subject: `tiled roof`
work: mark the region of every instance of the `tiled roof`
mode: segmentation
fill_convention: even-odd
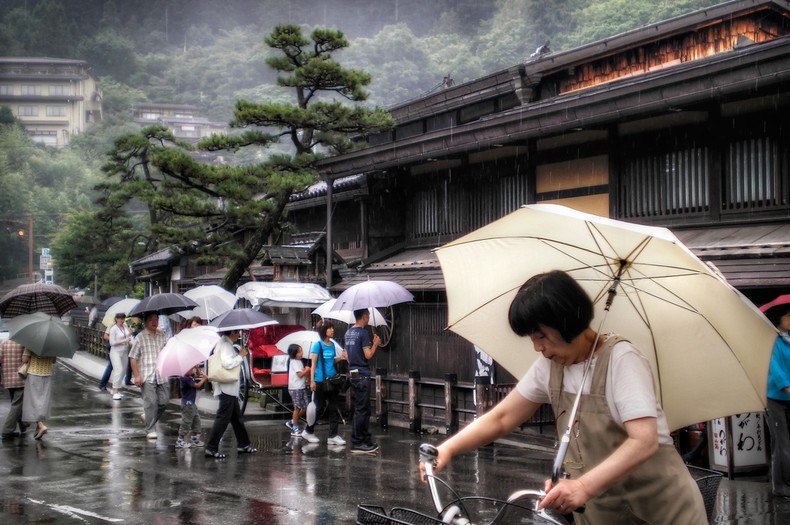
[[[412,292],[427,291],[443,291],[445,287],[443,276],[437,259],[431,248],[405,250],[382,261],[370,265],[362,272],[333,286],[332,291],[341,292],[353,285],[368,280],[386,280],[396,282]]]

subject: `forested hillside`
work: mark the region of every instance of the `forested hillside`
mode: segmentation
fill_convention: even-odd
[[[338,28],[352,41],[343,60],[350,65],[373,74],[370,102],[386,107],[432,90],[448,72],[459,83],[519,62],[548,40],[554,52],[716,3],[712,0],[430,0],[215,0],[4,0],[0,5],[0,56],[46,56],[82,59],[92,63],[107,95],[106,111],[124,110],[136,100],[193,104],[203,108],[213,120],[229,121],[234,101],[240,98],[256,100],[286,96],[274,86],[275,74],[264,65],[266,53],[261,39],[279,22]]]
[[[140,101],[197,105],[212,121],[229,122],[235,105],[241,98],[253,104],[294,103],[294,92],[277,86],[277,73],[265,63],[273,51],[263,41],[277,24],[301,24],[307,33],[316,26],[340,29],[351,43],[333,56],[345,66],[371,74],[366,105],[386,108],[438,88],[445,74],[452,76],[457,84],[523,61],[539,46],[549,42],[553,53],[717,3],[713,0],[183,0],[4,0],[0,3],[0,56],[43,56],[84,60],[92,64],[102,92],[104,119],[73,139],[69,147],[57,150],[32,143],[7,108],[0,108],[0,198],[4,220],[0,234],[0,279],[17,278],[29,263],[27,239],[17,233],[31,216],[35,225],[34,253],[52,245],[56,263],[56,280],[68,285],[87,286],[97,280],[104,295],[129,294],[128,262],[144,254],[147,244],[139,240],[149,230],[144,215],[132,215],[126,223],[97,222],[96,185],[107,178],[100,172],[117,137],[138,131],[131,122],[131,107]],[[92,238],[100,248],[87,248],[79,242]],[[103,239],[118,241],[110,248]],[[72,271],[57,273],[71,264]]]

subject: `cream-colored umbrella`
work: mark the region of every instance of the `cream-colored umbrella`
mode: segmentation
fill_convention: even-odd
[[[135,298],[125,298],[112,304],[106,311],[102,319],[102,324],[106,327],[111,327],[115,322],[115,315],[119,313],[123,313],[128,316],[129,312],[138,304],[140,303],[140,300]]]
[[[734,414],[764,410],[768,369],[776,331],[754,305],[687,249],[669,230],[632,224],[582,213],[557,205],[529,205],[436,250],[445,279],[448,301],[449,328],[483,349],[514,375],[520,378],[537,357],[529,338],[516,336],[508,324],[508,309],[517,291],[530,276],[552,270],[565,270],[581,284],[596,305],[592,329],[617,333],[631,341],[651,362],[659,395],[671,429]],[[605,304],[612,286],[617,291],[608,314],[604,315]]]

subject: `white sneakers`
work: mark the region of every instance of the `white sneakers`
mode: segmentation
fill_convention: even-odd
[[[330,445],[345,445],[346,441],[341,437],[338,435],[334,435],[336,436],[329,437],[327,440],[327,444]]]
[[[318,437],[313,433],[309,432],[306,430],[302,432],[301,437],[310,443],[319,443],[320,441]]]
[[[125,397],[122,394],[118,393],[114,394],[113,393],[112,399],[115,400],[121,400]]]
[[[157,439],[157,433],[152,431],[153,432],[149,432],[146,436],[148,440],[149,439],[153,440]]]

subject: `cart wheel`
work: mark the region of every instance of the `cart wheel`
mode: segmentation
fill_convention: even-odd
[[[375,331],[381,340],[380,347],[386,347],[391,339],[394,328],[394,311],[392,307],[378,309],[384,317],[386,324],[375,327]]]

